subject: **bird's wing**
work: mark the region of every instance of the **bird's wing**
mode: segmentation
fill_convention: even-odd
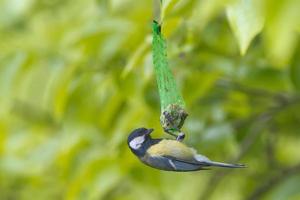
[[[163,157],[176,161],[185,163],[195,165],[201,166],[199,165],[204,166],[210,166],[206,164],[207,163],[197,161],[197,160],[192,157],[193,158],[184,159],[186,158],[179,158],[167,155],[164,155]]]
[[[209,169],[201,165],[200,165],[197,163],[188,162],[183,160],[179,160],[173,157],[169,156],[156,156],[152,157],[148,157],[147,164],[153,167],[164,170],[171,171],[182,171],[180,172],[189,171],[193,171]]]
[[[179,159],[174,157],[166,156],[170,159],[177,160],[179,162],[189,163],[192,164],[197,165],[203,167],[215,166],[216,167],[234,168],[243,168],[247,167],[243,164],[233,164],[220,162],[212,161],[205,156],[199,154],[195,156],[194,159],[186,160]]]
[[[182,169],[186,168],[191,170],[183,170],[181,171],[185,171],[198,170],[204,168],[202,167],[214,166],[218,167],[235,168],[242,168],[246,166],[239,164],[231,164],[212,161],[205,156],[204,155],[196,154],[196,151],[180,142],[175,140],[163,140],[158,143],[152,146],[147,150],[147,154],[152,155],[150,156],[160,158],[162,157],[166,159],[169,163],[173,163],[178,169]]]

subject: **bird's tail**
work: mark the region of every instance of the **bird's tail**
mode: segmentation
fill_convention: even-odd
[[[206,161],[205,164],[209,164],[207,165],[212,166],[222,167],[229,168],[245,168],[245,165],[241,164],[232,164],[219,162],[211,161]]]
[[[199,154],[195,156],[196,160],[200,162],[202,165],[211,166],[221,167],[230,168],[245,168],[246,166],[242,164],[233,164],[218,162],[212,161],[206,157],[202,155]]]

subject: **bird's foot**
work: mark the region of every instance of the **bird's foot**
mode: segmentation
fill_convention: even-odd
[[[186,135],[182,132],[180,132],[177,137],[176,140],[180,142],[182,142],[184,140],[185,136]]]
[[[177,129],[173,130],[175,129],[164,129],[164,131],[170,135],[171,135],[177,139],[175,140],[182,142],[184,140],[185,136],[185,134],[179,130]],[[176,134],[177,133],[179,134]]]

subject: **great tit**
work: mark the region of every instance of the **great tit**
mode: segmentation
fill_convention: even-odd
[[[128,145],[131,150],[139,159],[141,161],[148,166],[162,170],[171,171],[194,171],[206,169],[211,166],[231,168],[241,168],[246,167],[242,164],[230,164],[212,161],[203,155],[197,154],[196,150],[187,146],[181,142],[177,140],[167,139],[155,139],[151,138],[150,134],[154,129],[138,128],[131,132],[131,133],[128,137]]]

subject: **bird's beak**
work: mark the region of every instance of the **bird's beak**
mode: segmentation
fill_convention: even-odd
[[[145,134],[150,135],[151,133],[151,131],[152,133],[154,129],[150,128],[152,129],[147,129],[147,133]]]

